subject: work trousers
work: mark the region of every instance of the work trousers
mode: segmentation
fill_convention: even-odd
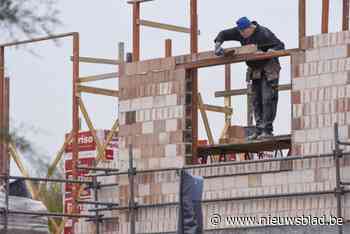
[[[256,126],[257,133],[261,134],[262,132],[271,133],[273,132],[273,123],[275,119],[277,111],[278,97],[278,89],[279,79],[280,67],[279,63],[272,62],[267,64],[264,68],[259,70],[255,70],[250,68],[248,70],[248,75],[252,81],[252,101]]]

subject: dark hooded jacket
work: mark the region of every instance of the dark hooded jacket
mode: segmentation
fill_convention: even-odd
[[[266,52],[270,49],[279,50],[284,50],[285,48],[284,43],[279,40],[272,31],[267,28],[260,25],[255,21],[251,22],[256,26],[255,32],[248,38],[243,38],[240,33],[239,29],[237,27],[230,29],[221,31],[216,38],[214,42],[220,42],[222,43],[226,41],[239,41],[243,47],[245,45],[253,44],[257,45],[259,50]],[[248,61],[247,64],[250,68],[255,69],[260,69],[264,67],[271,59],[266,60],[254,61]],[[278,58],[273,58],[277,63],[279,63]]]

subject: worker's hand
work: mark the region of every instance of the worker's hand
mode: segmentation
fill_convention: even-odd
[[[221,47],[222,43],[220,42],[216,42],[215,46],[215,50],[214,51],[216,56],[223,56],[224,54],[224,49]]]
[[[272,49],[268,49],[267,53],[268,52],[275,52],[277,50]]]

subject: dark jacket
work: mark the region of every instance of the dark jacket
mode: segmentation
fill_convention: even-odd
[[[256,29],[252,36],[248,38],[243,38],[240,33],[237,27],[230,29],[222,31],[218,35],[214,42],[235,41],[239,41],[243,45],[256,44],[259,50],[261,50],[265,52],[269,49],[280,50],[284,50],[285,47],[283,42],[278,39],[273,32],[272,32],[267,28],[260,25],[255,21],[251,22],[256,25]],[[260,69],[264,67],[270,60],[269,58],[268,60],[252,61],[247,61],[247,65],[253,69]],[[272,59],[279,63],[278,57]]]

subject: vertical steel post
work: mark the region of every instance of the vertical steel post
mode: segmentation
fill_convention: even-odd
[[[140,2],[134,2],[133,5],[133,62],[139,61],[140,59]]]
[[[97,180],[97,176],[93,176],[93,183],[94,197],[94,201],[97,202],[98,202],[98,193],[99,185]],[[99,207],[97,203],[95,205],[96,212],[95,210],[96,220],[95,219],[96,223],[96,234],[100,234],[100,222],[99,211],[97,210]],[[95,166],[97,167],[96,163]]]
[[[342,216],[342,201],[341,201],[343,193],[343,188],[341,184],[340,167],[340,158],[342,155],[342,151],[340,148],[339,144],[339,140],[338,123],[335,123],[334,126],[334,134],[335,146],[334,155],[336,174],[336,185],[335,192],[337,203],[337,218],[341,218]],[[338,225],[338,228],[339,234],[343,234],[343,230],[342,225]]]
[[[342,26],[342,30],[344,31],[348,31],[349,29],[349,11],[350,9],[349,4],[349,0],[343,0],[343,9]]]
[[[197,159],[198,157],[197,153],[198,137],[198,70],[196,69],[192,69],[191,71],[192,87],[192,163],[197,163]],[[191,54],[197,54],[198,52],[198,25],[197,4],[197,0],[190,0],[190,23],[191,27],[190,32],[191,41],[190,45],[191,49]]]
[[[129,179],[129,185],[130,193],[129,208],[130,226],[130,234],[135,234],[135,221],[136,223],[135,216],[135,206],[134,187],[134,181],[135,169],[133,163],[133,152],[132,145],[129,145],[129,169],[128,173]]]
[[[6,191],[5,196],[5,202],[4,219],[5,219],[4,222],[4,226],[5,234],[9,233],[8,232],[8,222],[9,206],[9,194],[10,190],[9,177],[11,175],[7,174],[5,180],[5,187]]]
[[[302,39],[306,36],[306,0],[299,0],[299,48],[301,48]]]
[[[6,171],[5,167],[6,163],[5,146],[5,142],[6,138],[5,133],[4,127],[5,129],[5,101],[5,97],[4,93],[5,87],[5,60],[4,53],[5,49],[4,47],[0,47],[0,163],[1,161],[0,168],[0,173],[5,175]],[[3,183],[3,182],[4,181],[0,182]]]
[[[120,64],[124,63],[125,59],[125,44],[123,42],[119,42],[118,45],[118,59],[120,63]]]
[[[165,42],[165,57],[171,57],[172,55],[172,40],[170,39],[166,39]]]
[[[73,106],[72,115],[73,113],[72,120],[72,132],[73,136],[72,143],[72,171],[73,179],[78,179],[78,174],[77,170],[79,154],[78,156],[78,144],[79,122],[79,98],[77,88],[79,76],[79,34],[74,32],[73,39],[73,95],[72,100]],[[78,205],[76,201],[79,195],[78,193],[80,185],[74,183],[73,188],[73,198],[72,205],[73,213],[78,213]],[[75,219],[73,222],[73,234],[74,234],[74,227]]]
[[[328,33],[329,21],[329,0],[323,0],[322,3],[322,33]]]

